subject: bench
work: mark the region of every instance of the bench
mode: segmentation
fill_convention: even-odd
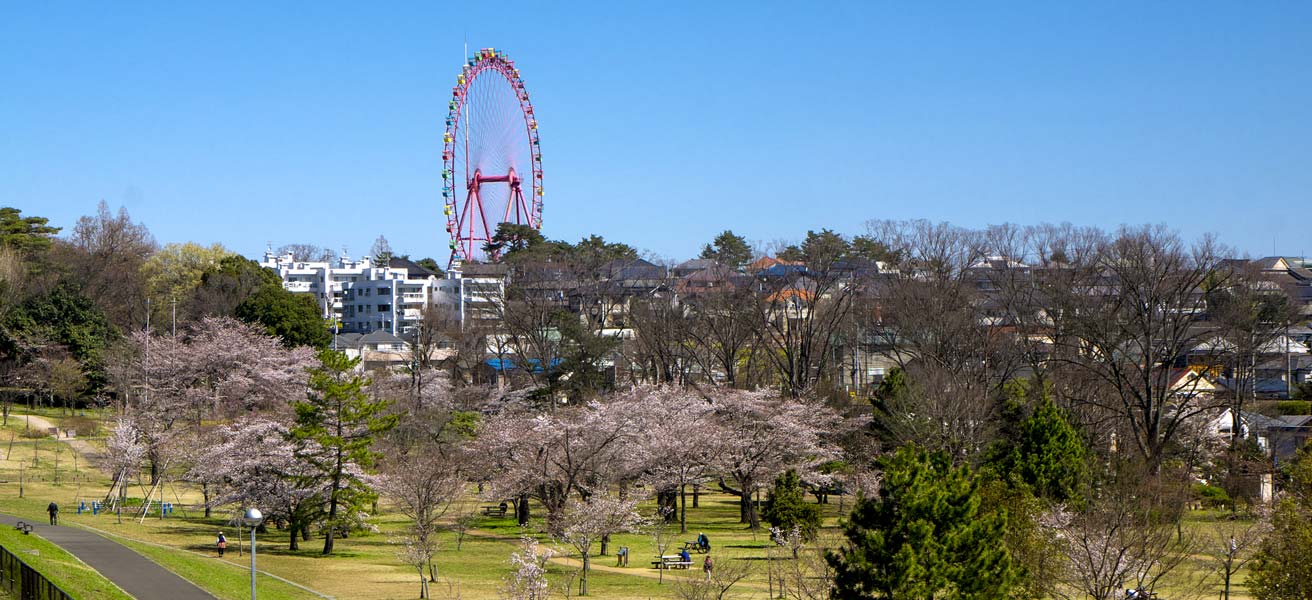
[[[482,511],[485,516],[496,516],[505,517],[508,508],[503,504],[498,506],[483,506]]]
[[[677,555],[672,555],[668,556],[661,556],[658,560],[652,561],[653,568],[662,569],[688,569],[692,563],[691,561],[683,561],[681,556]]]
[[[15,530],[22,531],[26,535],[30,534],[33,529],[33,526],[23,521],[18,521],[15,527]]]

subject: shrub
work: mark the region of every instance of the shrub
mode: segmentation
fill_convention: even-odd
[[[1222,487],[1199,483],[1194,486],[1194,497],[1206,508],[1218,508],[1226,506],[1230,504],[1232,500],[1226,491]]]
[[[822,515],[819,505],[807,503],[796,471],[790,470],[776,478],[774,487],[770,493],[762,517],[771,524],[786,531],[795,527],[799,529],[804,541],[811,541],[820,528]]]
[[[1276,402],[1276,408],[1279,415],[1303,415],[1312,414],[1312,401],[1304,400],[1286,400]]]

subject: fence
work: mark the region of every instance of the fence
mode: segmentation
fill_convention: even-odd
[[[6,548],[0,547],[0,588],[19,600],[74,600],[72,596],[60,589],[35,570],[25,563]]]

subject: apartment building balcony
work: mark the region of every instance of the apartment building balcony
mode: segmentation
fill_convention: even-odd
[[[303,293],[312,292],[312,282],[294,281],[288,281],[283,283],[284,288],[290,292]]]

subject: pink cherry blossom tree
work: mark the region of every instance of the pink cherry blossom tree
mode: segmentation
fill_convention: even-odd
[[[805,480],[816,482],[826,478],[815,470],[823,463],[841,456],[838,448],[826,439],[827,434],[838,430],[841,421],[835,412],[821,404],[803,399],[785,399],[770,391],[742,391],[717,388],[708,394],[713,405],[714,430],[704,443],[714,444],[715,471],[721,474],[720,485],[727,492],[740,497],[740,520],[754,529],[759,527],[759,517],[751,495],[787,469],[796,469]],[[731,479],[737,487],[730,486],[725,479]]]
[[[214,437],[218,442],[203,451],[187,475],[190,481],[206,484],[215,491],[210,504],[216,506],[231,505],[259,507],[270,521],[288,523],[289,549],[299,550],[299,539],[308,535],[310,526],[319,516],[328,493],[328,485],[307,458],[324,455],[324,450],[311,440],[292,438],[286,425],[266,418],[255,417],[220,428]]]
[[[121,498],[125,496],[128,478],[138,473],[147,454],[147,447],[142,442],[140,429],[131,418],[120,417],[111,431],[106,444],[106,459],[100,464],[113,479],[110,495],[117,489]]]
[[[642,451],[641,427],[644,423],[629,406],[614,402],[592,402],[585,405],[560,409],[550,414],[534,415],[522,412],[505,412],[490,419],[481,427],[472,452],[484,461],[484,495],[493,498],[535,498],[547,509],[549,522],[558,516],[571,496],[582,498],[607,491],[613,484],[631,479],[636,455]],[[520,501],[519,517],[521,524],[527,523],[526,503]]]
[[[681,533],[687,533],[687,486],[703,483],[710,479],[712,469],[716,464],[718,444],[713,440],[723,433],[714,418],[713,405],[705,398],[688,387],[638,387],[617,396],[613,401],[630,405],[643,420],[642,449],[636,453],[644,463],[641,467],[641,481],[659,492],[678,491],[681,506],[678,515]]]
[[[128,371],[134,376],[127,384],[129,388],[138,390],[126,408],[133,416],[151,464],[152,484],[159,480],[162,465],[177,457],[169,454],[170,449],[178,446],[177,438],[183,434],[181,424],[192,423],[192,435],[199,433],[201,421],[208,416],[229,416],[248,413],[257,409],[288,413],[292,402],[304,393],[307,378],[306,369],[312,362],[310,349],[304,348],[288,349],[256,327],[226,317],[206,317],[187,330],[176,334],[149,335],[141,331],[134,335],[132,352],[136,366]]]
[[[570,544],[581,553],[582,566],[578,595],[587,595],[587,582],[593,545],[616,533],[637,531],[648,524],[647,520],[636,512],[637,498],[622,499],[608,494],[595,494],[584,500],[571,498],[562,509],[552,528],[552,534],[562,542]]]
[[[556,555],[556,551],[548,547],[541,547],[539,542],[532,537],[524,536],[520,538],[520,550],[511,554],[510,561],[513,571],[505,580],[500,590],[500,597],[506,600],[550,600],[550,585],[546,575],[548,562]]]

